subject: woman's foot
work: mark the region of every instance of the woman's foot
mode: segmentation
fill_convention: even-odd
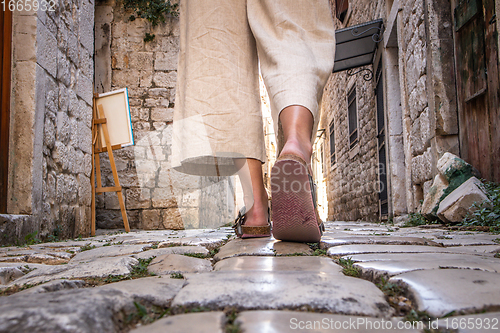
[[[313,188],[312,178],[310,174],[310,165],[312,150],[311,138],[314,121],[311,113],[307,108],[297,105],[288,107],[281,111],[280,117],[285,143],[279,157],[272,170],[271,179],[273,218],[273,234],[276,239],[287,241],[308,242],[318,242],[322,236],[312,194]]]
[[[312,128],[314,124],[314,120],[310,111],[305,107],[297,105],[292,105],[282,110],[280,114],[280,120],[283,130],[283,135],[285,143],[281,152],[280,156],[287,154],[295,155],[303,159],[309,166],[311,161],[312,149],[311,139],[312,135]]]
[[[268,197],[263,182],[262,165],[261,161],[254,159],[237,159],[235,163],[239,169],[238,173],[244,194],[244,201],[246,209],[245,216],[245,226],[267,226],[269,213],[268,210]]]

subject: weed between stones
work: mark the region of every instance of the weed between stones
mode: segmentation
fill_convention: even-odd
[[[352,261],[351,257],[346,257],[348,258],[340,258],[336,259],[336,262],[343,267],[343,271],[344,275],[355,277],[359,277],[361,276],[361,272],[359,268],[352,266],[354,265],[354,261]]]
[[[138,302],[134,301],[135,311],[127,315],[125,319],[125,325],[132,328],[137,326],[138,324],[145,325],[149,324],[155,321],[171,314],[170,308],[163,308],[158,306],[152,305],[144,305]]]
[[[19,292],[39,285],[45,282],[39,282],[41,283],[31,284],[25,284],[21,286],[12,286],[2,290],[0,290],[0,297],[3,296],[8,296]]]
[[[241,332],[241,328],[240,328],[239,324],[236,323],[236,319],[238,314],[235,310],[229,310],[226,314],[226,318],[225,333],[237,333]]]
[[[155,257],[154,256],[147,259],[138,259],[139,263],[132,267],[131,273],[126,275],[120,275],[110,276],[103,278],[81,278],[90,286],[95,286],[127,280],[136,279],[145,277],[156,276],[156,274],[148,271],[147,268],[148,266]]]
[[[312,256],[326,256],[327,254],[327,250],[325,249],[320,249],[320,243],[307,243],[307,244],[313,251]]]
[[[201,253],[184,253],[183,255],[190,257],[198,258],[203,259],[207,258],[209,256]]]
[[[90,250],[96,248],[96,246],[94,245],[86,244],[88,245],[81,246],[80,249],[81,252]]]
[[[184,279],[184,275],[181,273],[172,273],[170,276],[171,278],[176,279]]]

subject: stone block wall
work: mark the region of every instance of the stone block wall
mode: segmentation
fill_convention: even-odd
[[[93,60],[94,38],[93,28],[94,16],[94,0],[64,0],[55,3],[54,10],[16,11],[13,15],[13,60],[11,106],[11,127],[9,149],[9,193],[7,213],[25,216],[6,220],[23,221],[23,231],[16,232],[16,237],[21,238],[27,233],[36,232],[42,238],[51,234],[60,237],[72,237],[89,234],[91,195],[90,177],[91,165],[91,137]]]
[[[389,216],[395,216],[418,211],[436,173],[436,161],[446,152],[458,153],[458,126],[454,71],[453,26],[450,1],[429,0],[412,2],[397,0],[391,1],[367,0],[350,4],[352,11],[349,26],[383,17],[386,30],[379,49],[383,64],[385,117],[388,171],[389,205]],[[358,154],[348,153],[346,94],[354,84],[343,74],[334,74],[328,86],[324,107],[326,115],[322,121],[322,127],[328,130],[329,123],[334,118],[336,142],[337,165],[327,171],[329,182],[328,194],[330,199],[329,217],[333,219],[377,219],[378,201],[376,186],[371,185],[378,181],[376,129],[376,106],[373,93],[374,83],[355,79],[358,98],[358,128],[360,140],[360,150]],[[358,179],[370,186],[372,192],[352,190]],[[329,161],[329,153],[325,160]]]
[[[327,181],[328,219],[335,220],[356,220],[360,219],[374,221],[378,219],[378,191],[379,187],[378,178],[376,107],[374,93],[374,83],[363,81],[363,73],[350,77],[344,72],[332,75],[325,89],[322,105],[322,117],[319,128],[325,129],[327,138],[329,138],[330,123],[334,121],[336,161],[332,167],[330,160],[329,139],[325,140],[324,153],[325,166],[324,170]],[[372,0],[361,1],[353,6],[348,24],[349,26],[370,21],[378,17],[382,7]],[[349,148],[348,118],[347,113],[347,95],[351,89],[356,89],[358,126],[358,143],[353,149]],[[335,19],[338,29],[343,27],[339,21]]]
[[[405,97],[402,102],[403,116],[403,133],[405,144],[406,170],[407,203],[410,211],[417,209],[424,196],[424,189],[430,187],[432,177],[432,158],[430,150],[430,141],[432,134],[430,114],[428,104],[427,79],[427,54],[426,27],[424,11],[424,2],[416,2],[410,3],[402,2],[403,9],[400,15],[398,34],[399,56],[399,66],[403,79],[400,83],[401,94]]]
[[[43,109],[43,136],[41,144],[43,148],[42,172],[42,223],[44,231],[50,233],[57,227],[62,237],[74,237],[88,234],[90,227],[91,188],[90,183],[91,161],[92,82],[94,73],[93,64],[94,35],[93,31],[94,13],[94,0],[63,0],[58,3],[54,11],[39,12],[37,30],[37,94],[42,101],[39,106]]]
[[[177,60],[179,49],[179,26],[178,17],[167,18],[166,22],[153,28],[149,22],[140,18],[130,20],[131,12],[124,10],[121,2],[109,0],[98,3],[96,10],[96,76],[95,83],[98,93],[128,87],[131,116],[135,145],[114,151],[120,182],[124,189],[125,203],[131,228],[150,229],[174,229],[216,227],[227,223],[233,219],[234,211],[234,178],[201,177],[182,174],[171,169],[171,152],[173,117],[177,71]],[[111,192],[97,197],[97,225],[101,228],[122,228],[123,224],[116,194]],[[113,179],[106,153],[101,155],[104,186],[113,186]],[[143,41],[146,32],[156,35],[154,40],[147,42]]]

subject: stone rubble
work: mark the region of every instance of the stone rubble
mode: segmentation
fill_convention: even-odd
[[[500,236],[488,233],[451,231],[441,229],[409,228],[360,222],[338,222],[326,223],[327,230],[319,245],[283,242],[270,238],[240,240],[232,237],[230,228],[171,231],[138,231],[114,234],[100,230],[98,236],[82,240],[38,244],[27,247],[0,247],[0,332],[194,332],[225,332],[229,330],[251,333],[270,332],[372,332],[381,331],[422,332],[435,323],[444,331],[445,319],[470,320],[479,323],[500,319],[500,275]],[[408,314],[408,309],[423,312],[439,322],[420,321],[421,326],[412,326],[402,318]],[[395,294],[384,294],[384,283],[400,290]],[[351,326],[335,330],[334,325],[351,322]],[[474,331],[460,328],[458,332],[481,332],[478,325]]]

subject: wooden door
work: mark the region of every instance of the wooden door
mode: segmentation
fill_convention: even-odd
[[[480,171],[483,178],[500,182],[500,140],[499,131],[500,127],[499,100],[498,50],[494,0],[459,0],[454,10],[455,24],[456,70],[459,114],[460,144],[461,157]]]
[[[10,11],[6,11],[0,10],[0,26],[2,29],[2,33],[0,33],[0,94],[0,145],[0,213],[7,213],[7,190],[8,168],[8,156],[9,134],[10,112],[10,92],[11,70],[11,40],[12,16]]]

